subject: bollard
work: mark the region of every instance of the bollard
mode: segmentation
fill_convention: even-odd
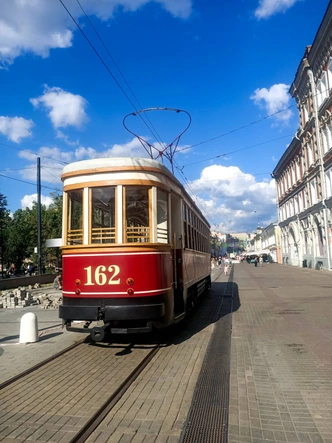
[[[38,335],[38,321],[37,317],[34,313],[30,312],[25,314],[24,314],[21,319],[20,326],[20,334],[19,343],[30,343],[37,342],[39,338]]]

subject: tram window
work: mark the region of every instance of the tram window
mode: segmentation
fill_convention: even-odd
[[[69,245],[82,244],[83,242],[83,189],[78,189],[80,190],[69,191],[68,194],[67,220],[67,244]]]
[[[114,243],[115,241],[115,187],[100,187],[100,188],[91,188],[91,243]]]
[[[157,241],[160,243],[168,243],[168,193],[158,188],[157,191]]]
[[[126,242],[150,242],[150,228],[149,205],[149,188],[143,187],[125,187],[125,209],[126,231]]]

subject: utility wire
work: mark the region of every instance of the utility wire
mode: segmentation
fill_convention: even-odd
[[[44,155],[41,155],[30,150],[19,148],[18,148],[14,146],[2,143],[0,143],[1,146],[3,146],[16,150],[23,152],[27,152],[32,154],[36,156],[37,157],[44,158],[54,161],[52,162],[56,161],[58,163],[66,165],[70,163],[66,162],[63,161],[59,160],[58,160],[53,157],[49,157]]]
[[[36,183],[31,182],[24,180],[19,179],[4,175],[5,174],[0,174],[0,177],[2,177],[16,181],[31,185],[36,186]],[[43,188],[50,189],[55,191],[58,192],[60,191],[59,188],[54,188],[43,185],[40,186]]]
[[[262,118],[249,123],[229,131],[219,135],[219,136],[214,137],[204,141],[191,145],[191,147],[195,147],[209,142],[225,136],[235,132],[239,131],[252,125],[254,125],[265,120],[270,118],[276,115],[296,106],[296,104],[294,104],[275,112],[276,113],[269,114]],[[181,151],[179,148],[178,152]],[[183,150],[187,148],[183,148],[182,150]]]
[[[139,106],[140,106],[140,109],[144,109],[140,102],[136,95],[127,81],[121,70],[119,66],[112,55],[95,27],[84,9],[81,4],[79,0],[76,0],[81,9],[89,23],[92,28],[109,56],[114,64],[123,80],[127,86],[129,90]],[[156,129],[151,121],[148,116],[149,115],[142,115],[143,120],[145,118],[148,120],[156,135],[154,135],[159,144],[162,145],[162,140]]]
[[[276,141],[281,140],[281,139],[290,137],[293,134],[290,134],[274,139],[259,143],[247,147],[232,151],[212,157],[195,162],[187,164],[182,166],[182,169],[186,167],[186,166],[190,166],[196,164],[204,162],[229,155],[232,154],[246,150],[251,149],[255,147],[270,143]]]
[[[105,61],[104,60],[83,30],[79,24],[68,9],[64,3],[63,0],[59,0],[59,1],[67,12],[75,24],[90,46],[113,79],[119,88],[132,106],[135,110],[137,112],[139,111],[138,110],[133,102],[121,85],[112,72]],[[147,123],[142,117],[139,113],[139,116],[141,119],[153,136],[159,142],[155,135]]]

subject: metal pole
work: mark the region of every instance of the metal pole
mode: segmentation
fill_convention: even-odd
[[[3,258],[4,252],[4,247],[3,228],[3,218],[4,212],[3,208],[0,208],[0,230],[1,248],[1,276],[3,280],[3,276],[4,256]]]
[[[40,167],[40,159],[38,156],[37,161],[37,215],[38,237],[37,249],[38,255],[38,271],[41,276],[42,272],[42,266],[41,245],[41,188]]]

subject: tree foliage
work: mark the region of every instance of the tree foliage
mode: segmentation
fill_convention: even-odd
[[[16,270],[20,270],[25,260],[29,260],[37,265],[37,256],[35,252],[38,242],[37,204],[35,201],[32,208],[20,209],[16,211],[9,217],[9,211],[5,211],[5,217],[6,221],[5,225],[6,233],[3,237],[3,259],[5,267],[9,267],[11,263],[14,263]],[[50,248],[46,248],[46,240],[61,237],[62,221],[62,195],[54,193],[52,194],[53,202],[47,209],[45,205],[41,205],[41,225],[42,263],[44,270],[48,267],[50,263],[55,263],[56,251]],[[1,195],[4,201],[6,207],[6,198],[0,194],[0,215],[1,213]]]

